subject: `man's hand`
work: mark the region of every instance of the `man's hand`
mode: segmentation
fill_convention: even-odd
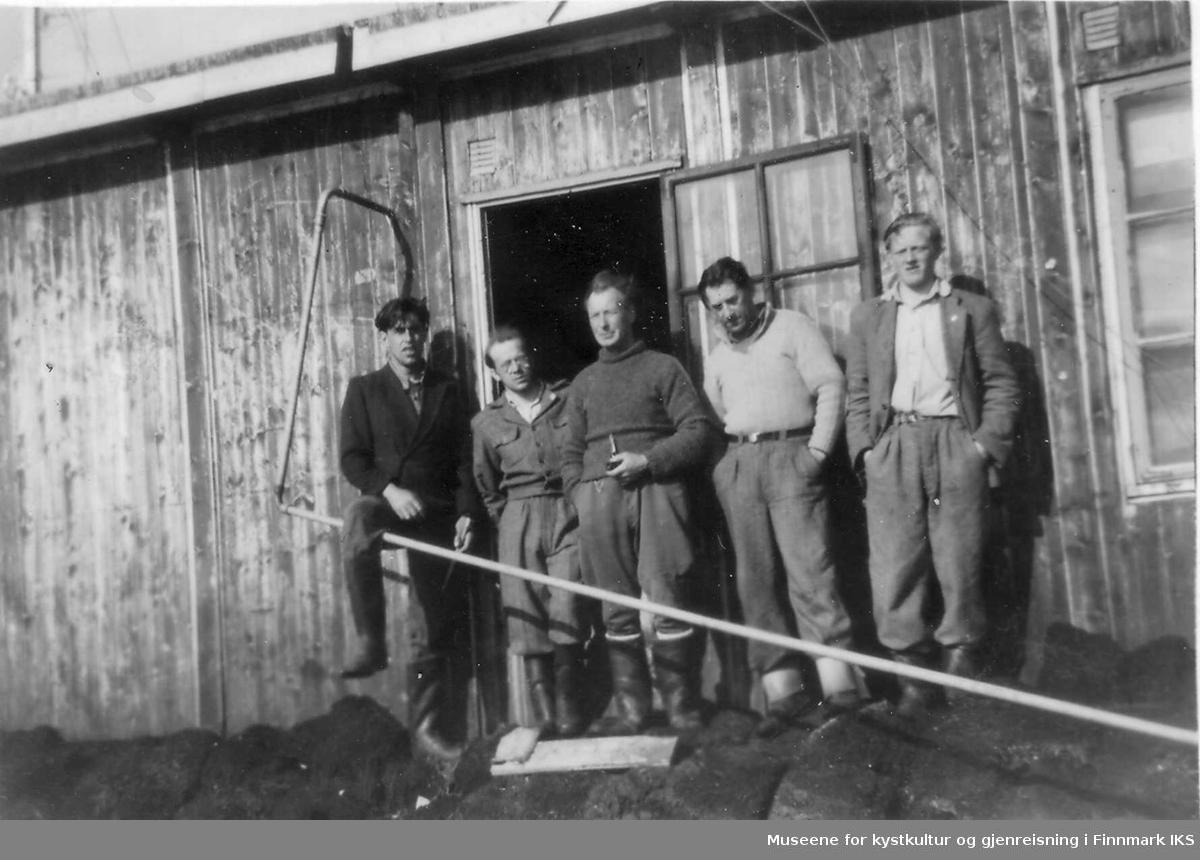
[[[981,458],[987,463],[990,459],[990,455],[987,450],[978,440],[972,439],[973,443]]]
[[[645,455],[633,452],[621,452],[614,455],[609,461],[609,468],[605,476],[616,478],[624,487],[634,483],[649,473],[649,461]]]
[[[470,516],[463,515],[456,521],[455,530],[454,550],[458,552],[465,552],[469,550],[473,540],[473,522]]]
[[[822,449],[816,448],[809,446],[809,452],[818,465],[823,465],[828,456],[827,452]]]
[[[390,505],[399,518],[404,521],[411,521],[422,517],[426,511],[419,497],[411,491],[399,487],[390,483],[384,490],[384,498]]]

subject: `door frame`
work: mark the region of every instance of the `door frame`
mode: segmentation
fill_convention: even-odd
[[[675,158],[609,171],[599,172],[520,187],[464,196],[460,201],[465,210],[469,256],[469,270],[467,274],[467,289],[474,312],[470,322],[470,342],[476,345],[470,360],[476,383],[476,395],[480,404],[485,404],[492,399],[484,352],[490,335],[492,300],[488,282],[488,267],[484,215],[492,208],[527,201],[658,179],[662,189],[664,176],[679,170],[683,159]],[[677,333],[678,315],[675,310],[671,287],[667,284],[668,311],[673,341]],[[668,225],[664,223],[664,252],[670,241],[667,235]]]

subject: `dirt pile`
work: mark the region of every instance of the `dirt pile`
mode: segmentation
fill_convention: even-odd
[[[0,818],[122,818],[719,819],[1195,819],[1200,811],[1197,749],[991,700],[973,698],[915,724],[893,716],[885,700],[813,730],[794,729],[769,740],[754,738],[755,715],[734,709],[711,713],[705,728],[681,737],[671,768],[491,777],[489,765],[502,733],[473,741],[452,774],[413,757],[407,732],[391,713],[367,697],[347,697],[322,716],[285,729],[256,725],[229,739],[199,729],[124,741],[67,741],[51,727],[0,734]],[[1090,639],[1064,634],[1052,640],[1057,650],[1041,690],[1195,730],[1195,654],[1170,642],[1127,654],[1105,651]]]

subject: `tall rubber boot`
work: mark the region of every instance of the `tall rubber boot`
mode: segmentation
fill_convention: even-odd
[[[815,659],[815,664],[822,688],[823,697],[820,706],[809,714],[806,720],[815,727],[836,717],[857,709],[866,703],[865,684],[860,675],[851,664],[832,658],[823,657]]]
[[[553,655],[545,654],[525,655],[524,660],[526,683],[530,698],[533,726],[539,730],[542,736],[552,736],[556,728],[556,714],[554,694],[554,678],[552,669]]]
[[[893,710],[900,717],[911,720],[916,720],[935,710],[945,707],[946,703],[944,693],[941,687],[931,683],[902,676],[897,676],[901,694]],[[935,668],[933,659],[925,652],[909,650],[902,652],[893,652],[892,657],[895,662],[905,665],[931,669]]]
[[[959,646],[946,648],[944,671],[951,675],[972,680],[979,679],[981,671],[978,646],[973,644],[965,644]],[[951,704],[958,704],[970,698],[971,694],[953,687],[943,687],[944,695]]]
[[[341,676],[346,679],[356,679],[368,677],[389,667],[386,640],[386,606],[381,575],[378,579],[367,572],[347,569],[347,586],[351,611],[358,637],[355,651],[341,672]]]
[[[429,657],[412,663],[409,668],[410,696],[410,734],[417,748],[432,757],[446,761],[456,761],[463,753],[464,745],[448,741],[441,733],[439,725],[446,696],[446,661],[440,657]]]
[[[754,730],[757,737],[770,738],[776,736],[791,726],[800,725],[805,716],[818,706],[819,698],[805,689],[801,671],[793,666],[781,666],[764,673],[761,679],[764,695],[767,701],[765,717]]]
[[[584,644],[555,645],[554,663],[555,667],[555,686],[556,728],[559,736],[567,738],[581,735],[587,727],[583,699]]]
[[[649,670],[643,639],[640,635],[636,639],[621,641],[607,640],[613,683],[613,698],[617,706],[618,718],[617,732],[625,734],[636,734],[644,728],[651,712],[652,698]]]
[[[669,723],[675,730],[684,731],[699,729],[702,725],[701,715],[696,703],[689,656],[691,636],[657,641],[653,647],[655,671]]]

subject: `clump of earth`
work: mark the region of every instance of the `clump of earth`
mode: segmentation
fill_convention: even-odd
[[[285,729],[258,724],[228,738],[201,729],[127,740],[71,741],[50,726],[0,733],[0,818],[91,819],[957,819],[1195,819],[1200,812],[1196,747],[973,696],[916,723],[895,717],[884,699],[811,730],[795,728],[767,740],[754,736],[757,715],[743,710],[710,708],[705,728],[680,736],[670,767],[491,776],[491,761],[504,730],[473,740],[453,770],[414,756],[408,733],[396,716],[370,698],[349,695],[327,713]],[[1103,655],[1109,666],[1097,671],[1093,643],[1081,640],[1068,643],[1038,684],[1047,692],[1167,724],[1196,729],[1195,661],[1187,643],[1128,655]],[[667,734],[665,725],[648,732]]]

